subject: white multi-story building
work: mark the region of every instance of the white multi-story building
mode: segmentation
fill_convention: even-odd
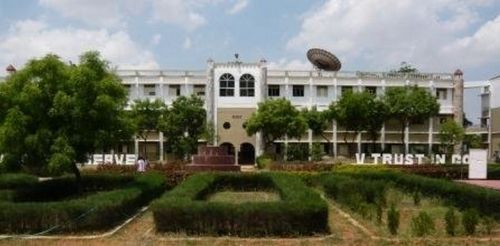
[[[377,151],[402,152],[406,149],[408,152],[429,153],[436,149],[440,141],[438,137],[440,124],[449,118],[454,118],[461,122],[463,103],[463,75],[458,69],[455,73],[428,73],[406,74],[390,72],[329,72],[312,70],[306,71],[268,69],[265,59],[255,63],[244,63],[239,61],[220,63],[209,60],[205,70],[178,71],[170,70],[118,70],[118,74],[123,80],[123,84],[128,88],[130,101],[138,99],[159,99],[169,104],[180,95],[196,94],[204,98],[209,120],[215,124],[218,137],[217,145],[227,145],[237,157],[239,164],[253,163],[255,156],[262,152],[263,145],[259,135],[249,137],[245,132],[244,123],[257,108],[258,103],[267,99],[282,97],[291,101],[294,106],[302,108],[310,108],[315,106],[320,110],[326,109],[329,104],[339,99],[346,90],[368,91],[381,96],[388,87],[412,85],[428,88],[438,99],[441,106],[439,115],[410,125],[405,134],[406,146],[401,145],[400,123],[396,120],[390,120],[386,122],[377,141]],[[310,132],[301,139],[281,139],[276,143],[292,144],[299,143],[312,145],[313,141],[323,143],[326,152],[333,148],[333,155],[345,155],[357,151],[366,152],[371,148],[372,141],[366,133],[355,136],[333,121],[327,132],[332,146],[327,146],[327,141],[319,136],[315,136]],[[164,160],[169,150],[161,133],[157,134],[152,133],[148,148],[151,152],[147,154],[150,159]],[[142,143],[137,139],[134,146],[129,146],[125,151],[137,150]],[[345,139],[355,139],[346,143]]]
[[[258,103],[267,99],[283,97],[291,101],[294,106],[301,108],[310,108],[315,106],[320,110],[326,109],[330,103],[338,100],[346,90],[366,91],[382,96],[387,88],[411,85],[427,88],[437,97],[441,106],[439,115],[410,125],[405,132],[405,147],[401,143],[400,123],[396,120],[386,121],[376,142],[377,150],[372,150],[372,140],[364,133],[355,136],[334,121],[326,132],[329,137],[331,146],[327,146],[328,142],[322,137],[313,135],[311,131],[300,139],[281,139],[275,142],[286,144],[306,144],[310,145],[314,142],[319,142],[324,145],[325,151],[333,150],[333,155],[347,155],[348,153],[373,151],[402,152],[406,149],[410,153],[430,153],[436,149],[440,143],[438,136],[440,124],[449,118],[454,118],[458,121],[462,122],[463,96],[463,74],[459,69],[454,73],[427,73],[405,74],[390,72],[329,72],[313,70],[304,71],[294,70],[280,70],[268,69],[266,61],[262,60],[256,63],[245,63],[238,61],[219,63],[209,60],[206,69],[181,71],[177,70],[118,70],[117,74],[121,77],[123,85],[127,88],[129,101],[149,99],[160,99],[168,105],[179,96],[195,94],[204,99],[208,120],[213,122],[218,136],[217,145],[228,146],[239,164],[253,164],[256,156],[262,153],[263,143],[260,135],[248,136],[244,128],[244,123],[257,108]],[[135,143],[124,144],[118,152],[136,153],[144,143],[148,146],[146,156],[151,160],[165,161],[170,151],[165,139],[161,133],[152,132],[146,143],[136,138]],[[278,143],[277,151],[283,151]],[[349,139],[348,143],[343,139]]]

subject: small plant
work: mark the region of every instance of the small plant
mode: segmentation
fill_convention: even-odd
[[[264,155],[259,156],[256,158],[257,168],[260,169],[265,169],[269,168],[272,162],[272,158],[268,155],[264,154]]]
[[[457,229],[459,222],[458,214],[457,214],[455,209],[452,207],[450,207],[447,211],[445,215],[446,229],[447,234],[451,236],[455,236],[457,231]]]
[[[475,233],[476,229],[476,227],[479,221],[479,217],[478,212],[474,209],[467,209],[462,215],[462,222],[464,229],[465,233],[468,235],[472,235]]]
[[[383,212],[383,208],[381,204],[380,203],[376,203],[376,222],[379,224],[381,224],[382,220]]]
[[[289,144],[286,150],[287,156],[287,161],[307,161],[309,156],[309,146],[306,144],[302,144],[298,143],[300,144]]]
[[[412,218],[411,224],[412,232],[417,236],[423,236],[428,235],[435,231],[435,227],[434,222],[430,215],[426,212],[425,211],[421,211],[418,215]]]
[[[495,220],[493,218],[489,217],[484,217],[482,221],[484,228],[485,232],[487,235],[491,235],[493,229],[495,225]]]
[[[322,157],[324,154],[324,152],[320,143],[314,143],[312,146],[310,156],[311,154],[311,160],[314,161],[321,161]]]
[[[392,235],[396,235],[398,231],[399,225],[400,214],[398,210],[395,207],[393,203],[387,213],[387,224],[389,231]]]
[[[415,191],[413,194],[413,201],[415,206],[420,206],[421,199],[421,195],[419,191]]]

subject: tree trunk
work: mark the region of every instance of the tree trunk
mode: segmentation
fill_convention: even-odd
[[[81,175],[76,163],[77,162],[73,162],[72,166],[72,170],[75,176],[75,180],[77,189],[77,193],[80,193],[82,189],[81,188]]]

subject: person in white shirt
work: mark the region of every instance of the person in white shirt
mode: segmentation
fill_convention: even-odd
[[[137,171],[140,172],[145,172],[145,165],[146,167],[145,159],[143,157],[139,156],[137,161],[138,167]]]

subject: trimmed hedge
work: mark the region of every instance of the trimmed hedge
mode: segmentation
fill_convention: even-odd
[[[396,187],[403,189],[409,192],[420,192],[425,195],[429,196],[438,197],[451,204],[462,209],[466,209],[470,208],[475,209],[484,215],[493,217],[500,221],[500,191],[476,186],[472,185],[459,183],[444,179],[438,179],[419,176],[396,171],[383,171],[369,170],[365,169],[357,172],[344,172],[344,174],[364,180],[380,180],[386,182],[393,182]]]
[[[109,191],[102,191],[80,198],[59,201],[41,202],[12,202],[0,201],[0,233],[12,234],[17,233],[62,232],[91,231],[109,229],[133,213],[140,207],[164,191],[165,180],[162,175],[150,173],[133,177],[121,177],[106,175],[82,176],[82,182],[87,189],[109,188],[116,188],[120,184],[122,188]],[[56,188],[53,184],[66,185],[69,178],[54,179],[50,183],[42,182],[35,189],[44,193],[48,191],[47,187]],[[62,194],[69,190],[64,187],[58,187],[66,191],[57,193]]]
[[[38,183],[38,178],[35,176],[19,173],[8,173],[4,174],[0,174],[0,190],[7,189],[15,189],[21,187]]]
[[[157,231],[162,232],[179,232],[191,235],[227,235],[250,236],[287,236],[310,235],[318,233],[324,233],[328,231],[328,205],[319,195],[309,188],[297,177],[282,173],[246,174],[222,174],[206,173],[192,176],[180,185],[153,203],[152,208]],[[218,202],[209,202],[205,200],[209,195],[221,190],[227,189],[240,190],[273,190],[278,192],[282,200],[277,202],[252,202],[237,204]]]

